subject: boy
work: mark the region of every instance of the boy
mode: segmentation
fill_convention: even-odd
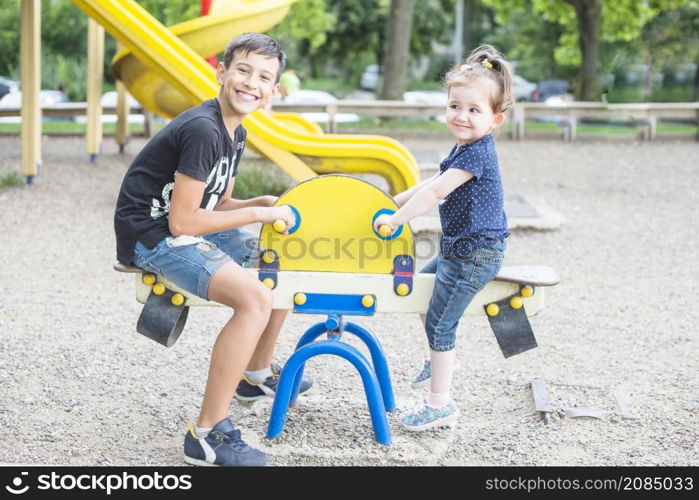
[[[161,275],[197,296],[232,307],[235,313],[222,329],[213,347],[205,393],[197,423],[189,427],[184,440],[184,461],[197,465],[267,465],[267,455],[245,444],[227,416],[234,391],[239,399],[250,400],[275,395],[279,367],[271,364],[275,344],[287,311],[272,311],[272,293],[244,268],[252,265],[257,252],[255,235],[239,227],[256,222],[269,223],[282,218],[290,228],[294,223],[294,215],[287,206],[273,207],[276,197],[266,196],[245,200],[232,199],[233,181],[244,147],[246,132],[240,124],[246,115],[266,105],[279,90],[279,76],[284,68],[286,57],[278,43],[266,35],[250,33],[238,36],[230,42],[216,69],[217,80],[221,87],[218,96],[180,114],[153,138],[135,158],[122,183],[115,214],[118,260]],[[300,390],[308,390],[313,382],[306,378]]]

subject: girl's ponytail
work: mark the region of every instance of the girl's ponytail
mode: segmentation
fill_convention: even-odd
[[[514,102],[512,89],[513,83],[513,76],[509,65],[502,55],[492,45],[482,45],[473,51],[461,66],[449,72],[445,78],[448,88],[460,84],[483,77],[491,80],[496,84],[497,90],[492,94],[491,103],[494,113],[502,113],[511,107]]]

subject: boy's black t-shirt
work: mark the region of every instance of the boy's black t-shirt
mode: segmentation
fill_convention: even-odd
[[[234,141],[230,137],[222,119],[218,100],[211,99],[180,114],[150,140],[133,161],[123,180],[116,207],[114,222],[117,244],[117,260],[130,266],[136,241],[141,241],[149,250],[171,234],[168,225],[170,200],[177,171],[207,183],[200,207],[211,211],[221,199],[232,177],[236,175],[238,165],[244,149],[246,131],[241,125],[236,128]]]

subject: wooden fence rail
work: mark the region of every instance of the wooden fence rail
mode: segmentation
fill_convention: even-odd
[[[581,118],[615,118],[636,120],[643,125],[643,139],[649,141],[656,138],[658,119],[687,119],[699,125],[699,102],[671,103],[645,103],[611,104],[599,102],[572,102],[555,104],[519,102],[508,113],[512,126],[511,137],[516,140],[525,139],[525,123],[527,119],[546,117],[558,117],[563,128],[563,140],[574,141],[577,135],[577,127]],[[296,104],[283,102],[275,103],[274,109],[278,111],[324,113],[328,115],[326,131],[332,133],[337,132],[337,114],[342,113],[352,113],[362,116],[385,117],[436,116],[444,114],[444,106],[431,104],[412,104],[399,101],[365,101],[343,100],[328,104]],[[86,114],[86,103],[70,102],[42,108],[43,117],[70,117]],[[20,116],[20,108],[0,108],[0,116]],[[140,108],[132,108],[132,113],[146,114],[146,129],[150,124],[149,114]],[[115,114],[116,110],[112,107],[104,107],[103,114]]]

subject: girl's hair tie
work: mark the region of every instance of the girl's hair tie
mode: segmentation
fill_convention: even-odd
[[[489,69],[493,69],[493,65],[487,59],[483,59],[481,62],[481,65]]]

